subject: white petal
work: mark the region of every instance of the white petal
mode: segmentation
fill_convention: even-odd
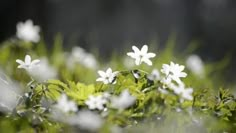
[[[148,58],[152,58],[156,56],[156,54],[154,53],[147,53],[146,56]]]
[[[20,65],[16,68],[25,68],[25,66],[24,65]]]
[[[99,70],[98,73],[100,76],[104,78],[105,76],[106,78],[106,73],[103,71]]]
[[[26,63],[21,60],[18,59],[15,61],[21,65],[24,65]]]
[[[37,60],[33,60],[31,63],[31,65],[38,65],[40,62],[40,60],[36,59]]]
[[[150,67],[152,64],[151,60],[147,59],[145,59],[144,58],[143,62],[147,63]]]
[[[141,53],[146,54],[148,50],[148,46],[146,45],[144,45],[141,49]]]
[[[141,60],[136,58],[135,63],[136,65],[140,65],[141,64]]]
[[[28,55],[26,55],[25,58],[25,63],[26,65],[30,65],[31,61],[31,57]]]
[[[128,52],[127,55],[133,58],[137,58],[138,55],[132,52]]]
[[[132,50],[133,49],[135,53],[140,53],[140,51],[136,46],[132,46]]]
[[[178,76],[182,77],[186,77],[187,75],[187,74],[183,72]]]
[[[96,81],[102,81],[102,82],[106,79],[102,78],[97,78]]]
[[[108,75],[111,75],[112,73],[112,69],[110,68],[109,67],[106,71],[107,76]]]

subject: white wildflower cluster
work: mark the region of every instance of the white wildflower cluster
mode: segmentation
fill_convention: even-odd
[[[97,113],[93,111],[86,110],[82,110],[75,114],[71,114],[69,115],[56,110],[55,109],[52,113],[51,118],[57,121],[59,121],[70,125],[77,126],[84,130],[84,132],[90,131],[88,132],[94,132],[98,131],[99,127],[100,129],[104,122],[104,121],[102,117]]]
[[[29,42],[33,42],[35,43],[39,42],[40,38],[39,31],[40,33],[40,27],[38,26],[34,26],[32,20],[27,20],[25,23],[21,22],[18,23],[16,27],[17,28],[17,32],[16,34],[18,38],[24,41]]]
[[[77,104],[73,101],[68,100],[68,98],[66,94],[62,94],[60,98],[58,100],[56,105],[54,105],[55,109],[60,109],[58,110],[53,110],[52,113],[52,118],[55,120],[59,121],[72,125],[78,126],[82,129],[88,131],[92,131],[92,132],[96,131],[102,126],[103,122],[103,121],[102,117],[98,114],[94,112],[86,110],[84,110],[78,111]],[[92,107],[92,106],[95,107],[95,108],[90,108],[90,109],[94,109],[96,108],[100,109],[104,108],[103,107],[103,104],[105,104],[105,101],[104,101],[102,96],[97,96],[99,97],[90,97],[90,101],[92,98],[94,101],[91,101],[87,103]],[[70,112],[74,112],[73,114],[67,115],[68,114],[65,114]],[[93,103],[91,102],[97,101],[97,103]]]
[[[98,65],[98,63],[94,55],[85,51],[83,48],[76,46],[77,47],[73,47],[70,55],[68,56],[67,65],[69,68],[73,69],[76,63],[80,64],[88,68],[93,69],[97,69]]]
[[[172,62],[169,63],[171,64],[163,64],[162,67],[161,71],[164,75],[164,77],[162,77],[161,81],[164,85],[163,88],[159,88],[158,90],[163,93],[168,93],[165,91],[165,87],[167,87],[173,90],[173,92],[181,97],[181,102],[183,102],[185,100],[193,100],[193,95],[192,97],[193,89],[191,88],[185,88],[185,86],[183,82],[182,82],[180,78],[184,78],[188,75],[184,72],[183,71],[185,67],[182,65],[176,64]]]
[[[93,96],[91,95],[85,102],[85,103],[91,111],[92,110],[96,109],[100,110],[104,110],[105,109],[105,105],[110,101],[112,107],[118,109],[123,110],[129,107],[135,103],[136,99],[136,98],[129,93],[128,89],[126,89],[121,92],[120,96],[112,96],[108,93],[106,92],[102,95],[97,96]]]
[[[57,101],[53,106],[54,111],[52,113],[54,119],[74,125],[78,126],[82,129],[91,131],[95,131],[101,127],[103,123],[101,116],[93,112],[105,112],[110,107],[117,110],[122,111],[134,105],[136,101],[136,97],[131,94],[129,89],[125,89],[117,96],[111,94],[113,93],[104,92],[103,94],[97,93],[92,95],[90,94],[84,102],[91,111],[78,111],[78,105],[73,101],[68,99],[67,94],[62,94]],[[177,64],[171,61],[170,64],[163,64],[161,70],[155,69],[147,76],[148,79],[154,81],[159,81],[164,85],[157,88],[159,92],[165,94],[169,93],[168,89],[180,97],[180,101],[182,102],[185,100],[193,100],[193,95],[192,97],[193,89],[191,88],[187,88],[181,79],[186,77],[187,75],[184,71],[185,66]],[[57,77],[56,72],[54,68],[50,66],[46,58],[32,60],[30,55],[26,55],[24,61],[18,59],[15,61],[19,64],[18,68],[22,68],[26,70],[30,75],[30,76],[39,81],[43,81],[48,79]],[[93,69],[97,69],[97,62],[95,58],[92,54],[85,52],[85,50],[79,47],[74,47],[68,61],[72,61],[67,64],[79,63],[89,68]],[[128,52],[127,55],[134,59],[134,64],[140,66],[143,62],[150,66],[154,63],[149,59],[157,55],[153,53],[148,53],[148,46],[144,45],[140,51],[136,46],[132,46],[133,52]],[[119,71],[113,71],[110,67],[104,71],[98,70],[99,77],[95,80],[103,83],[102,86],[104,85],[109,87],[113,87],[116,82]],[[197,59],[192,57],[187,62],[188,66],[193,68],[191,69],[197,73],[201,73],[201,62]],[[129,72],[131,72],[136,79],[140,79],[141,75],[137,70],[133,70]],[[2,105],[2,100],[0,96],[0,105]],[[69,117],[64,114],[69,114]],[[197,64],[200,66],[195,66]],[[194,62],[190,62],[194,60]]]
[[[163,94],[167,94],[169,93],[167,89],[165,88],[169,88],[174,91],[173,92],[181,97],[181,102],[185,100],[193,100],[193,95],[192,97],[193,89],[191,88],[185,88],[185,84],[181,81],[181,78],[184,78],[188,75],[184,72],[183,71],[185,67],[182,65],[177,64],[173,62],[170,62],[170,64],[163,64],[162,66],[161,73],[160,73],[158,69],[153,69],[153,71],[148,75],[148,79],[155,81],[160,81],[163,85],[163,86],[158,88],[158,91],[162,93]],[[162,73],[162,75],[160,74]]]

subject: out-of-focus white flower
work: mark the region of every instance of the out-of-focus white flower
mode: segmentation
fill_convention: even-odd
[[[180,79],[180,78],[185,77],[188,75],[184,72],[181,71],[183,71],[185,67],[182,65],[176,64],[172,62],[171,61],[170,65],[166,64],[163,64],[162,67],[161,71],[164,75],[165,74],[166,77],[171,79],[175,81],[180,84],[181,83],[182,83]]]
[[[98,65],[97,61],[94,56],[93,54],[87,53],[88,54],[84,57],[83,61],[83,65],[89,68],[93,69],[97,69]]]
[[[37,66],[38,64],[39,66],[40,60],[36,59],[36,60],[31,61],[31,56],[30,55],[26,55],[25,57],[25,61],[23,61],[19,59],[16,60],[16,62],[20,64],[18,67],[18,68],[22,68],[26,70],[29,70]]]
[[[151,74],[148,75],[148,79],[153,80],[160,80],[161,79],[159,70],[157,69],[153,69],[153,72],[152,70]]]
[[[182,111],[182,109],[180,108],[176,108],[176,112],[178,112],[178,113]]]
[[[72,111],[72,112],[76,112],[78,109],[76,103],[72,101],[69,101],[67,96],[64,94],[62,94],[60,98],[58,100],[56,105],[54,106],[57,108],[61,110],[62,112],[66,113]]]
[[[193,100],[193,95],[192,97],[193,89],[194,88],[188,88],[184,89],[184,91],[182,93],[182,98],[186,99],[187,100]]]
[[[130,56],[130,57],[135,59],[135,64],[138,65],[142,64],[142,62],[143,62],[151,66],[152,65],[152,61],[149,59],[154,57],[157,55],[153,53],[147,53],[148,51],[148,46],[146,45],[144,45],[141,49],[140,51],[136,46],[132,46],[132,48],[134,52],[128,52],[127,55]]]
[[[118,73],[117,71],[113,72],[112,71],[111,67],[110,69],[109,67],[106,71],[106,72],[100,70],[99,69],[98,74],[101,76],[95,80],[98,81],[105,83],[103,84],[107,84],[111,83],[115,84],[116,83],[115,79],[116,80],[115,78]]]
[[[187,58],[186,63],[186,65],[189,70],[190,70],[196,75],[202,78],[202,76],[203,78],[205,73],[204,68],[204,64],[200,57],[197,55],[191,55]]]
[[[193,100],[193,95],[192,97],[193,89],[191,88],[185,88],[185,85],[183,84],[176,85],[172,84],[169,86],[174,92],[175,93],[181,96],[182,100],[181,98],[181,101],[186,100],[191,100],[189,101]]]
[[[49,65],[47,58],[41,58],[40,61],[40,65],[38,65],[29,70],[28,73],[36,80],[40,82],[42,82],[49,79],[53,79],[57,78],[57,73],[56,69]]]
[[[80,111],[76,117],[77,121],[76,119],[77,123],[81,129],[92,131],[96,131],[102,126],[103,122],[103,120],[100,115],[97,114],[93,112],[89,111]]]
[[[97,69],[98,65],[97,61],[94,55],[85,51],[83,48],[77,46],[72,48],[71,56],[69,57],[72,61],[73,60],[74,63],[79,63],[83,65],[88,68],[93,69]],[[69,64],[70,62],[70,66],[72,62],[70,60]]]
[[[173,90],[175,94],[176,94],[180,95],[184,90],[185,89],[185,85],[183,83],[178,85],[176,85],[172,83],[170,85],[169,83],[169,88]]]
[[[62,122],[73,126],[77,126],[82,129],[86,131],[95,132],[103,125],[104,121],[100,115],[94,112],[85,110],[79,111],[78,114],[66,114],[61,112],[57,110],[52,110],[51,113],[51,118],[54,120]]]
[[[125,56],[123,60],[123,63],[125,67],[129,68],[133,68],[135,66],[135,62],[133,62],[133,59],[127,56]]]
[[[18,38],[23,40],[26,41],[33,42],[37,43],[40,39],[40,34],[39,36],[40,28],[40,27],[35,25],[34,27],[32,20],[27,20],[25,23],[21,22],[17,23],[16,29],[17,27],[17,32],[16,34]]]
[[[135,103],[136,99],[134,96],[130,95],[129,91],[127,89],[121,92],[123,93],[119,94],[121,95],[117,97],[112,97],[111,100],[112,107],[123,110],[124,109],[128,108],[129,107]]]
[[[9,76],[8,78],[4,73],[0,71],[0,92],[1,90],[0,97],[0,111],[4,112],[8,113],[7,112],[11,111],[17,106],[18,102],[21,97],[22,92],[17,83],[9,80]]]
[[[102,95],[96,96],[94,96],[90,95],[88,100],[85,101],[86,106],[87,105],[89,109],[93,110],[94,109],[103,110],[104,109],[104,105],[108,102],[107,101]]]

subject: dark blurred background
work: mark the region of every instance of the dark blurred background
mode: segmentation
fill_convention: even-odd
[[[104,53],[109,54],[114,50],[119,51],[127,44],[131,45],[136,44],[147,44],[154,39],[157,39],[159,44],[163,46],[169,38],[170,34],[174,32],[176,36],[177,49],[181,51],[187,47],[191,41],[196,40],[200,41],[200,46],[197,52],[204,58],[210,60],[218,60],[224,58],[222,57],[231,51],[236,58],[235,50],[236,46],[236,0],[1,0],[0,3],[0,39],[1,41],[15,35],[16,25],[17,22],[32,19],[36,25],[40,25],[46,40],[50,43],[57,32],[61,32],[65,39],[65,47],[77,44],[87,49],[95,47]],[[235,65],[231,65],[232,69]]]

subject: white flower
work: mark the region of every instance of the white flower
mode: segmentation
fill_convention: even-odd
[[[130,95],[129,91],[127,89],[123,91],[122,92],[119,97],[112,97],[111,100],[112,107],[119,109],[125,109],[129,107],[135,103],[136,99],[134,96]]]
[[[73,126],[77,126],[82,129],[87,131],[94,132],[95,132],[103,125],[104,121],[100,115],[94,112],[86,110],[82,110],[80,111],[76,114],[67,114],[63,113],[60,111],[56,110],[52,110],[51,112],[51,116],[50,118],[54,120],[68,124]]]
[[[182,93],[182,98],[186,99],[187,100],[193,100],[193,95],[192,97],[193,89],[194,88],[188,88],[184,89],[184,91]]]
[[[186,63],[186,65],[190,71],[191,71],[196,75],[200,77],[204,77],[204,72],[205,74],[204,69],[204,64],[200,57],[197,55],[191,55],[187,58]]]
[[[57,108],[66,113],[72,111],[72,112],[76,112],[78,109],[76,103],[72,101],[69,101],[67,95],[63,94],[62,94],[60,98],[58,100],[56,105],[54,106]]]
[[[151,66],[152,64],[151,60],[148,58],[152,58],[156,56],[156,54],[152,53],[147,53],[148,51],[148,46],[146,45],[144,45],[141,49],[140,51],[136,46],[132,46],[132,48],[134,52],[128,52],[127,55],[130,56],[130,57],[135,59],[135,64],[138,65],[139,65],[143,62]]]
[[[50,79],[54,79],[57,78],[57,73],[56,69],[51,66],[50,65],[48,62],[47,58],[41,58],[40,61],[40,67],[39,65],[35,67],[34,67],[27,72],[36,80],[40,82]]]
[[[78,126],[79,124],[79,127],[85,130],[94,131],[98,130],[102,125],[103,124],[103,120],[100,115],[96,114],[96,113],[89,111],[80,111],[76,117],[75,116]]]
[[[0,91],[1,89],[0,98],[0,111],[2,112],[9,113],[9,111],[13,111],[14,109],[17,105],[21,97],[22,93],[21,87],[20,89],[19,86],[20,86],[17,82],[13,81],[0,70]]]
[[[85,51],[83,48],[77,46],[72,48],[71,56],[69,58],[75,63],[79,63],[83,65],[88,68],[93,69],[97,69],[98,65],[97,61],[94,55]],[[67,62],[71,64],[69,65],[73,65],[70,63],[72,63],[71,61]]]
[[[107,101],[102,95],[96,96],[91,96],[93,95],[89,96],[89,99],[85,101],[85,103],[88,107],[89,109],[93,110],[94,109],[103,110],[104,108],[104,104],[108,103],[107,102]]]
[[[152,70],[151,74],[148,75],[148,79],[153,80],[160,80],[161,76],[160,78],[160,71],[159,73],[158,69],[153,69],[153,72]]]
[[[161,71],[164,75],[165,73],[166,78],[170,78],[170,79],[175,81],[180,84],[181,83],[182,83],[180,79],[180,78],[185,77],[188,75],[184,72],[181,71],[183,71],[185,67],[182,65],[176,64],[172,62],[171,61],[170,65],[166,64],[163,64],[162,67]]]
[[[99,79],[98,77],[96,81],[100,81],[104,83],[105,84],[113,83],[113,84],[117,83],[115,81],[116,79],[115,78],[118,72],[117,71],[113,72],[112,71],[111,67],[110,69],[109,67],[106,71],[106,72],[99,70],[98,73],[100,75]]]
[[[39,36],[40,28],[39,26],[34,26],[32,20],[27,20],[25,23],[19,22],[16,27],[17,27],[17,32],[16,34],[18,38],[23,40],[26,41],[33,42],[37,43],[40,39],[40,34]]]
[[[31,57],[28,55],[25,56],[25,61],[24,61],[17,59],[16,62],[20,64],[18,67],[18,68],[22,68],[28,70],[29,70],[37,66],[38,64],[39,66],[40,60],[36,59],[36,60],[31,61]]]
[[[191,100],[189,101],[193,100],[193,95],[192,97],[193,89],[191,88],[185,88],[185,85],[184,84],[180,84],[177,86],[173,84],[172,84],[168,87],[173,90],[175,94],[177,94],[181,96],[181,100],[182,102],[185,98],[185,100]]]

